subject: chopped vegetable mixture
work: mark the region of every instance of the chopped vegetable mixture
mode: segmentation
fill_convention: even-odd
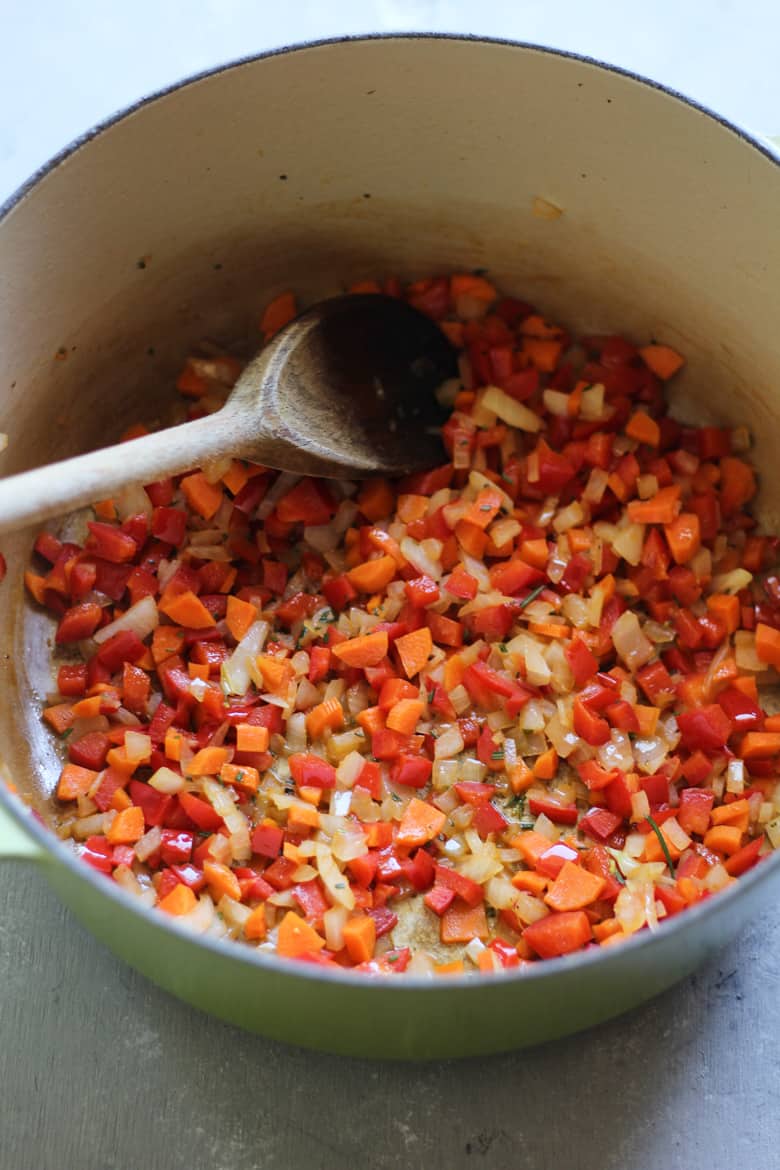
[[[460,377],[439,391],[451,414],[443,429],[446,463],[400,481],[337,482],[302,478],[233,459],[96,504],[83,546],[42,531],[26,583],[34,599],[57,616],[58,693],[42,714],[68,754],[56,790],[60,836],[73,840],[84,861],[148,905],[212,935],[226,935],[287,958],[374,973],[492,972],[626,940],[726,888],[780,843],[780,716],[766,714],[758,688],[780,670],[780,577],[772,575],[778,541],[758,534],[747,509],[756,489],[746,430],[683,426],[666,414],[664,388],[684,359],[663,343],[638,347],[619,336],[572,337],[521,300],[501,296],[484,277],[465,274],[383,286],[434,318],[460,353]],[[188,360],[177,382],[191,418],[220,407],[243,363],[211,349]],[[292,293],[269,304],[260,324],[266,340],[296,313]]]

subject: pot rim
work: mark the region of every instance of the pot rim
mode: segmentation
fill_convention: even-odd
[[[523,984],[619,959],[623,955],[639,956],[639,952],[659,941],[672,937],[747,896],[752,887],[780,871],[780,850],[740,877],[737,882],[660,925],[658,931],[640,930],[615,949],[597,947],[533,964],[529,967],[498,971],[482,978],[476,971],[449,977],[445,984],[424,976],[370,975],[349,969],[336,970],[281,957],[244,946],[238,942],[197,934],[174,918],[161,914],[157,908],[143,906],[131,895],[90,868],[31,812],[21,799],[0,783],[0,804],[15,823],[60,864],[71,870],[76,878],[159,929],[223,957],[265,970],[270,974],[289,974],[306,981],[320,981],[366,989],[393,989],[399,992],[467,991],[479,989],[496,981]],[[663,93],[711,119],[779,167],[780,156],[769,142],[761,139],[734,122],[671,87],[632,71],[577,52],[532,43],[476,34],[427,32],[391,32],[336,36],[289,44],[243,57],[197,72],[148,94],[95,124],[48,160],[0,204],[0,228],[13,209],[65,161],[120,122],[158,100],[210,78],[265,59],[335,45],[381,41],[448,41],[498,46],[577,61]]]

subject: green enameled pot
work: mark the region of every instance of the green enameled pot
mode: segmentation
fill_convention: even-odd
[[[655,85],[591,61],[527,46],[461,38],[393,36],[313,44],[237,63],[154,96],[89,134],[46,167],[7,203],[0,217],[0,427],[10,438],[0,469],[7,474],[113,440],[129,422],[157,416],[191,342],[205,336],[224,342],[252,336],[260,307],[275,293],[294,286],[305,302],[377,273],[408,277],[485,266],[494,280],[577,329],[621,331],[641,339],[657,336],[682,349],[689,359],[673,403],[679,417],[751,426],[762,480],[760,519],[777,531],[780,494],[780,333],[775,319],[780,293],[780,170],[770,149],[712,114]],[[486,979],[373,979],[275,960],[243,946],[196,937],[155,911],[147,911],[79,860],[47,827],[49,794],[58,774],[58,752],[38,720],[42,697],[52,689],[50,622],[26,604],[21,578],[33,536],[28,532],[3,542],[9,573],[0,590],[0,767],[19,795],[0,787],[0,855],[36,863],[76,916],[121,957],[173,994],[211,1013],[269,1036],[340,1053],[402,1058],[446,1057],[499,1051],[561,1036],[626,1010],[689,973],[775,895],[780,858],[764,862],[725,893],[625,944]],[[555,220],[538,216],[539,198],[563,210]]]

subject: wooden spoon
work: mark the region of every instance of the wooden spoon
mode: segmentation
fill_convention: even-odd
[[[227,456],[243,458],[281,470],[327,477],[398,475],[436,464],[444,456],[437,428],[444,418],[433,392],[443,381],[457,373],[456,354],[437,325],[404,302],[384,295],[354,294],[323,301],[292,321],[245,368],[224,407],[215,414],[129,441],[0,480],[0,532],[16,530],[113,495],[128,484],[147,484]]]

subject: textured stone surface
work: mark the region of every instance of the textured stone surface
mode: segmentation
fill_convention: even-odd
[[[779,1003],[777,992],[780,912],[753,926],[715,961],[685,983],[621,1020],[535,1050],[488,1059],[410,1066],[333,1058],[275,1044],[233,1029],[176,1002],[119,962],[76,924],[32,866],[5,866],[3,872],[0,924],[0,1170],[256,1170],[400,1170],[407,1167],[450,1170],[647,1170],[652,1167],[711,1170],[742,1165],[755,1170],[776,1170]]]

